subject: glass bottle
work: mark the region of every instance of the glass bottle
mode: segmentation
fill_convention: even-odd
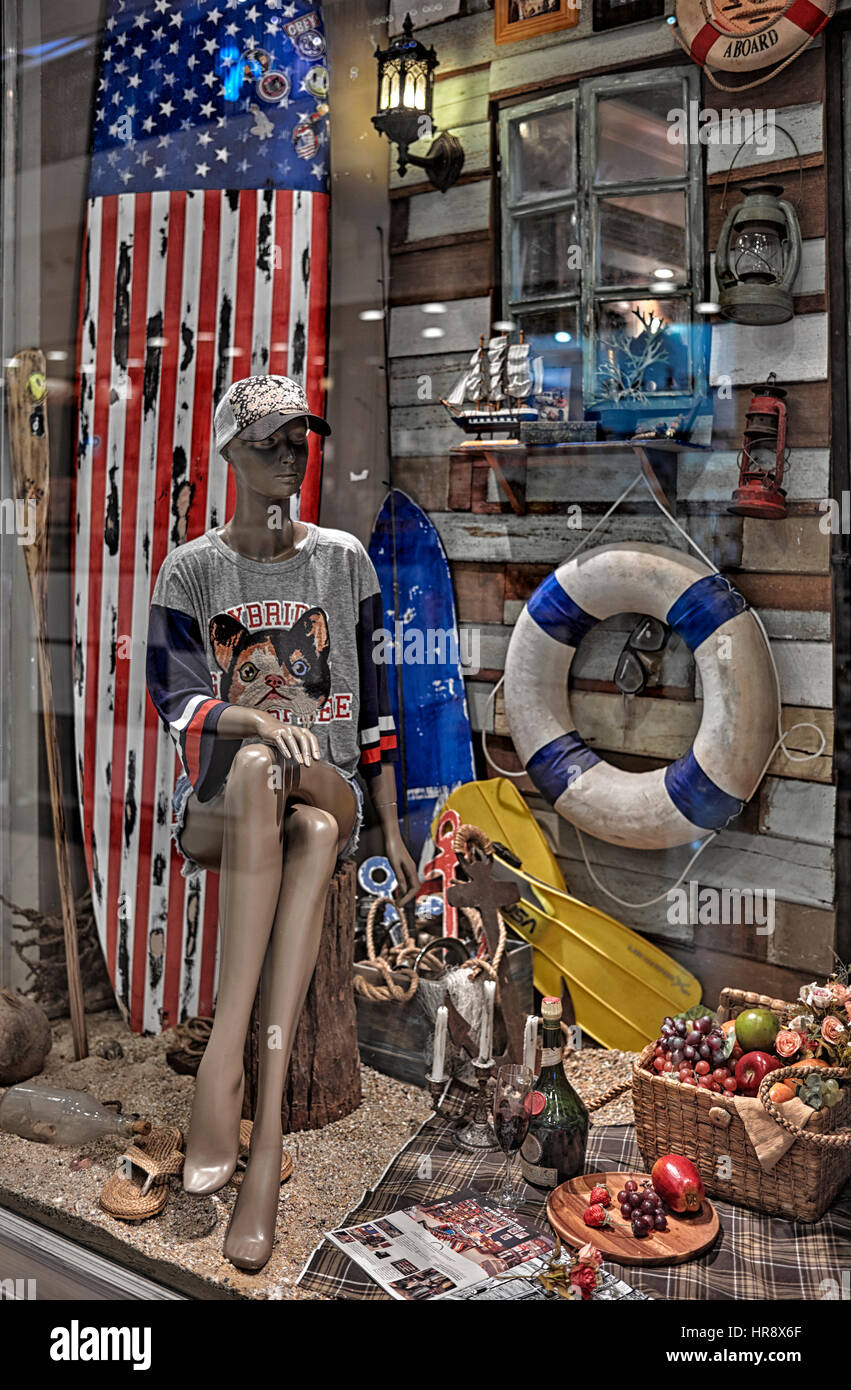
[[[539,1187],[553,1188],[584,1170],[589,1119],[588,1112],[564,1074],[563,1064],[564,1042],[561,1026],[562,1005],[560,999],[545,997],[542,1003],[542,1048],[541,1071],[530,1099],[532,1112],[528,1132],[521,1149],[521,1167],[526,1181]]]

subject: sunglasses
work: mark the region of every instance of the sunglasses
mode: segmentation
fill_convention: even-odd
[[[622,693],[632,695],[640,693],[645,689],[649,672],[649,664],[642,659],[642,653],[657,653],[665,648],[669,635],[669,630],[662,621],[651,617],[644,617],[634,628],[619,656],[614,676],[615,684]]]

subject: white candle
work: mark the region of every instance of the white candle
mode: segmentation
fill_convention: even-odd
[[[447,1079],[445,1073],[445,1056],[448,1025],[448,1007],[440,1006],[437,1011],[434,1034],[432,1071],[430,1079],[435,1082],[441,1082]]]
[[[538,1026],[538,1017],[530,1014],[526,1019],[523,1046],[523,1065],[535,1073]]]
[[[492,1048],[494,1009],[496,985],[493,980],[485,980],[484,985],[483,1010],[481,1019],[479,1041],[479,1061],[484,1063],[492,1060]]]

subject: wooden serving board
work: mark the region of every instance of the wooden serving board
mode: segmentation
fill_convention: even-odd
[[[704,1252],[713,1244],[720,1231],[719,1217],[707,1197],[700,1212],[697,1216],[682,1216],[669,1212],[667,1232],[654,1232],[643,1238],[633,1236],[630,1222],[621,1216],[617,1195],[628,1179],[642,1179],[638,1173],[606,1171],[581,1175],[557,1187],[547,1200],[547,1214],[551,1225],[564,1242],[577,1248],[589,1242],[599,1249],[603,1256],[624,1265],[652,1266],[682,1263]],[[597,1184],[606,1186],[612,1197],[612,1205],[609,1209],[610,1224],[601,1228],[591,1228],[584,1223],[583,1214],[589,1204],[589,1192]]]

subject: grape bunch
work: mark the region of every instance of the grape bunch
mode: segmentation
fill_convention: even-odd
[[[839,1084],[835,1078],[822,1079],[817,1073],[811,1072],[805,1077],[798,1091],[799,1096],[811,1109],[820,1110],[824,1107],[831,1108],[840,1100],[840,1091]]]
[[[640,1188],[637,1181],[631,1179],[627,1181],[617,1195],[621,1213],[624,1219],[630,1220],[633,1235],[638,1238],[644,1238],[653,1231],[664,1232],[668,1230],[665,1206],[649,1180],[644,1180]]]
[[[655,1044],[655,1052],[652,1065],[656,1072],[686,1084],[717,1092],[734,1093],[737,1088],[737,1080],[723,1058],[727,1039],[721,1027],[709,1014],[695,1019],[665,1017]]]

